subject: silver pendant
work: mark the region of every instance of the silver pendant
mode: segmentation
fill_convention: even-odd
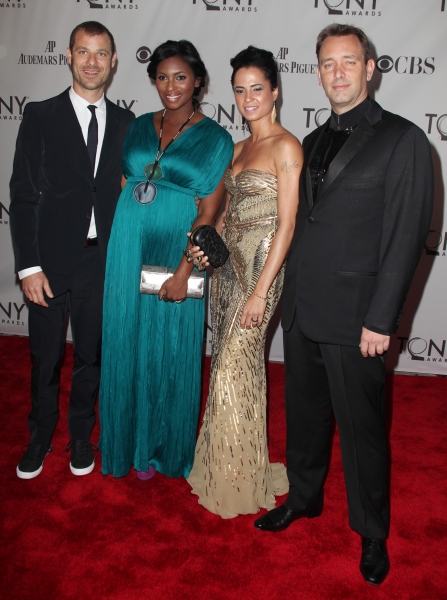
[[[134,189],[133,194],[137,202],[144,205],[149,204],[153,202],[157,194],[157,187],[152,183],[148,181],[138,184]]]

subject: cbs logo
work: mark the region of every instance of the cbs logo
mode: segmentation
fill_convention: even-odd
[[[382,73],[387,73],[394,69],[399,74],[431,74],[435,71],[434,61],[434,57],[428,57],[424,59],[413,56],[399,56],[395,61],[390,55],[382,55],[377,59],[376,64],[377,70]]]
[[[137,50],[136,54],[136,58],[138,62],[144,64],[149,62],[151,54],[151,50],[147,47],[146,46],[142,46]]]

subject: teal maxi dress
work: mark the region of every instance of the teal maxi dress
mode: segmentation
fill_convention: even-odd
[[[156,182],[157,194],[152,203],[144,205],[135,200],[133,190],[138,183],[145,181],[144,166],[153,161],[158,147],[158,134],[154,128],[153,112],[135,119],[129,131],[123,149],[123,171],[127,181],[118,201],[108,248],[104,297],[102,359],[99,409],[101,430],[102,472],[117,477],[126,475],[133,466],[139,471],[147,471],[149,466],[170,477],[188,476],[193,463],[200,399],[200,383],[204,322],[204,299],[187,299],[181,304],[159,301],[157,295],[140,294],[139,287],[142,264],[176,268],[188,241],[186,235],[197,215],[196,196],[204,199],[216,189],[232,157],[233,147],[231,136],[212,120],[205,118],[184,131],[172,144],[161,159],[162,179]]]

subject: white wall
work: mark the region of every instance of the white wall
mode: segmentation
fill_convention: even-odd
[[[447,71],[445,45],[447,14],[444,0],[26,0],[22,2],[0,0],[0,305],[0,332],[27,335],[27,307],[13,272],[13,261],[9,225],[9,184],[15,142],[23,108],[28,101],[42,100],[57,94],[70,85],[71,77],[64,57],[70,32],[78,24],[87,20],[97,20],[105,24],[115,36],[118,52],[118,66],[107,93],[110,100],[132,108],[137,115],[160,108],[158,96],[146,73],[148,53],[167,39],[187,38],[197,46],[208,69],[209,81],[203,100],[203,112],[231,131],[236,142],[245,136],[238,118],[229,81],[231,73],[229,59],[250,43],[268,49],[276,55],[281,76],[281,96],[278,113],[282,124],[301,139],[328,116],[328,103],[315,75],[315,40],[319,31],[330,22],[346,22],[364,28],[375,46],[379,68],[372,82],[371,94],[384,107],[413,121],[425,131],[432,145],[436,174],[436,205],[430,235],[406,304],[398,333],[394,336],[388,358],[388,367],[400,371],[447,374],[446,322],[447,271],[447,226],[444,216],[444,178],[447,170]],[[282,360],[282,336],[277,321],[270,347],[271,360]]]

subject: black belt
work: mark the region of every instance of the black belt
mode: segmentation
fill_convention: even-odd
[[[85,248],[94,246],[98,246],[98,238],[96,237],[94,238],[87,238],[85,245]]]

